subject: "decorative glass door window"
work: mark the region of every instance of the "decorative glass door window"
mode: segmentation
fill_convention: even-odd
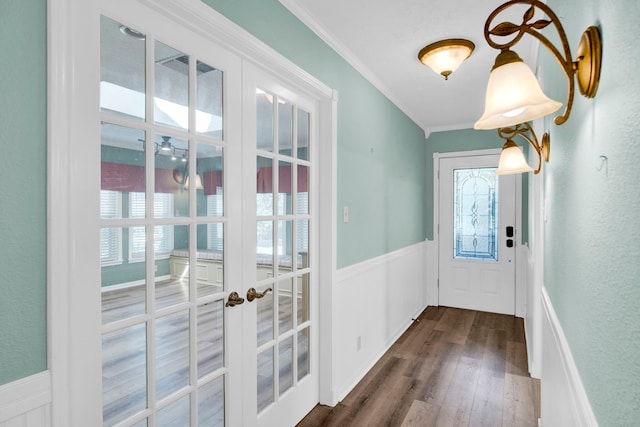
[[[454,169],[454,185],[453,254],[454,259],[493,261],[498,261],[498,203],[498,178],[495,173],[496,168],[476,168],[472,169]]]

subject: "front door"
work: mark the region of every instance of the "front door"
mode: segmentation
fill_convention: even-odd
[[[516,175],[495,176],[500,155],[496,155],[445,157],[439,159],[439,297],[440,305],[515,315],[515,300],[516,208]]]
[[[317,335],[317,231],[314,180],[316,152],[316,103],[276,82],[232,53],[136,2],[105,0],[101,16],[100,158],[96,165],[100,173],[100,235],[102,318],[102,386],[103,426],[225,426],[292,425],[318,402]]]

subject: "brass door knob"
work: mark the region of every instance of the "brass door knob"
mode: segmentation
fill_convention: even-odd
[[[247,292],[247,300],[250,302],[254,300],[255,299],[263,298],[268,292],[272,291],[272,288],[268,288],[261,293],[258,293],[255,288],[251,287]]]
[[[237,292],[231,292],[229,295],[227,303],[224,305],[227,307],[232,307],[244,303],[244,298],[241,298]]]

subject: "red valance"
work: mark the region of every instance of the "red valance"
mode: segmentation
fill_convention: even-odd
[[[122,192],[145,192],[145,172],[144,167],[140,166],[108,162],[101,162],[101,189]],[[155,169],[155,192],[162,193],[173,193],[177,191],[179,187],[173,176],[173,171],[169,169]]]
[[[264,167],[258,169],[257,176],[257,193],[271,193],[273,188],[273,167]],[[279,166],[279,193],[291,193],[292,189],[291,166]],[[297,167],[297,192],[308,192],[308,167],[299,165]]]

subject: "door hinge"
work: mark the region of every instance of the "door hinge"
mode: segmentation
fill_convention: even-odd
[[[439,285],[440,281],[439,283],[439,277],[437,280],[437,287],[439,290]]]

